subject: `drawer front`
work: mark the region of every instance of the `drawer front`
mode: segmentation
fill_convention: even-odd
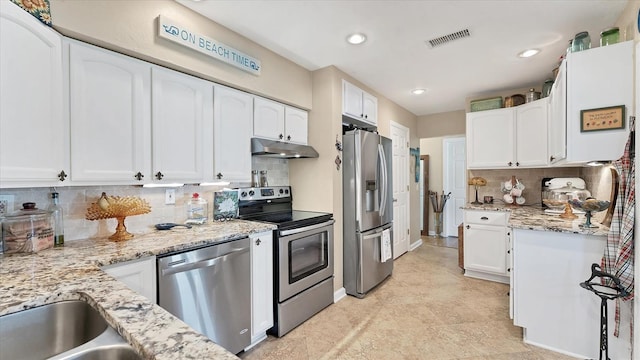
[[[507,226],[508,212],[488,211],[478,211],[466,210],[464,213],[464,220],[465,224],[473,224],[492,225]]]

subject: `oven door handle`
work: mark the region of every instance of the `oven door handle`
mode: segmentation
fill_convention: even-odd
[[[322,223],[294,229],[286,230],[280,232],[280,236],[286,236],[296,234],[321,228],[327,226],[332,225],[335,221],[333,220],[329,220],[329,221]]]

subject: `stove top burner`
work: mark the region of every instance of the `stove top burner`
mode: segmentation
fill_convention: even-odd
[[[302,227],[322,223],[331,220],[333,216],[331,213],[327,213],[317,212],[292,210],[292,211],[269,213],[259,213],[248,216],[242,216],[240,217],[246,220],[257,221],[272,223],[278,226],[278,230],[283,230]]]

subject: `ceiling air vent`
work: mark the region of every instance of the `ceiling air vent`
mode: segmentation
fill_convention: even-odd
[[[465,29],[460,31],[456,32],[443,36],[433,39],[427,41],[427,42],[432,48],[438,46],[443,45],[449,42],[459,39],[460,39],[471,36],[470,35],[469,29]]]

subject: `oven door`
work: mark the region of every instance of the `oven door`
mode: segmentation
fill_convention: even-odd
[[[307,226],[302,228],[280,231],[278,242],[278,272],[279,302],[282,302],[332,276],[334,272],[333,263],[333,227],[334,219],[323,223]]]

